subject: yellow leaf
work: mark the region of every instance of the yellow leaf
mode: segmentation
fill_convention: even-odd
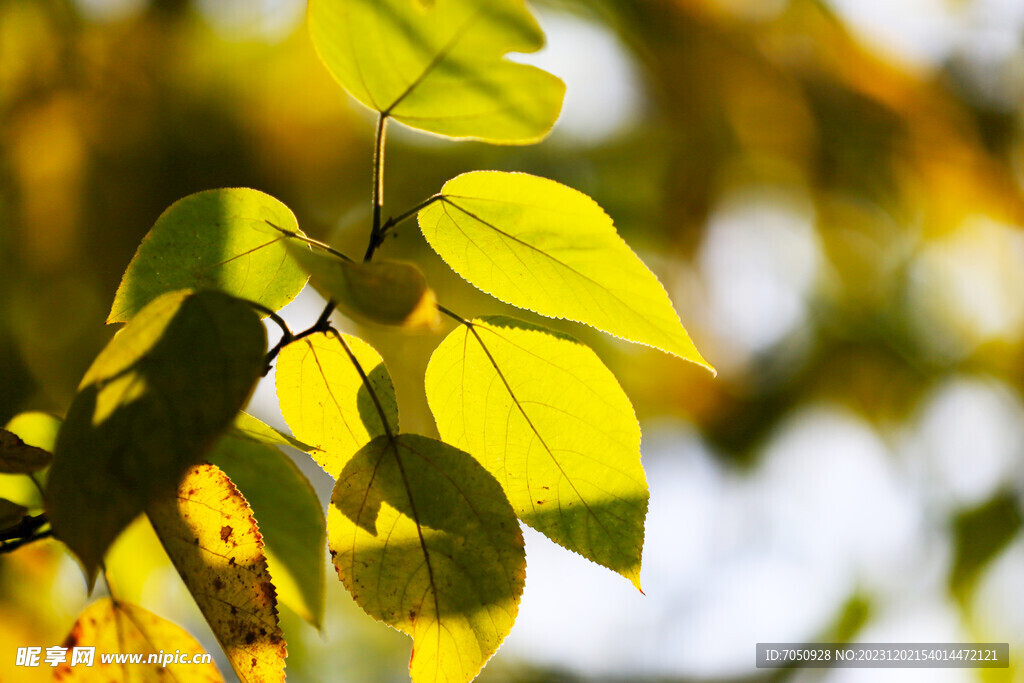
[[[79,616],[61,647],[67,648],[66,661],[54,669],[54,680],[69,683],[141,683],[173,681],[186,681],[197,683],[221,683],[223,679],[213,662],[191,663],[193,656],[209,657],[195,639],[180,627],[138,606],[121,601],[115,602],[109,598],[104,598],[87,607]],[[100,657],[105,654],[140,655],[140,663],[113,662],[104,663]],[[93,664],[89,666],[77,659],[76,648],[93,648]],[[178,664],[172,659],[165,665],[162,661],[165,655],[170,658],[177,656]],[[151,654],[160,658],[153,662],[148,661]],[[180,663],[186,657],[189,663]]]
[[[302,338],[285,347],[279,355],[276,373],[277,393],[282,414],[296,438],[316,448],[310,454],[327,473],[336,478],[350,457],[373,438],[385,434],[386,430],[359,373],[346,350],[346,345],[367,376],[385,414],[392,433],[398,433],[398,409],[393,385],[381,357],[369,344],[354,336],[319,333]]]
[[[283,681],[286,647],[278,619],[276,593],[268,570],[263,541],[249,505],[224,473],[214,466],[206,464],[192,467],[185,475],[174,498],[165,498],[149,506],[148,513],[156,533],[222,646],[237,675],[245,683]]]

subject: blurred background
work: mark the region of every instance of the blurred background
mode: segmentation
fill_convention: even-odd
[[[481,681],[1024,681],[1024,467],[1024,2],[1010,0],[534,0],[549,46],[538,55],[516,56],[561,76],[569,87],[562,116],[550,138],[535,147],[500,147],[447,141],[391,125],[385,179],[385,215],[397,214],[437,191],[448,177],[473,169],[519,170],[557,179],[594,197],[614,219],[621,234],[660,277],[703,355],[720,370],[717,380],[694,365],[569,324],[561,327],[595,347],[631,396],[643,429],[643,458],[651,488],[641,595],[625,581],[527,531],[528,580],[517,625]],[[374,116],[345,95],[317,60],[303,26],[304,0],[1,0],[0,16],[0,424],[25,409],[63,415],[88,364],[114,332],[103,323],[122,271],[161,210],[189,192],[245,185],[272,194],[292,208],[305,232],[354,255],[366,248]],[[87,600],[81,573],[55,542],[42,542],[0,558],[0,681],[46,678],[50,671],[12,668],[16,645],[59,645]],[[361,614],[331,572],[322,634],[284,609],[290,681],[407,681],[408,639]],[[1012,668],[1000,670],[846,670],[762,671],[754,670],[754,644],[761,641],[1010,642]],[[216,653],[216,645],[148,528],[136,524],[113,551],[124,596],[186,627]],[[405,428],[434,435],[422,388],[423,370],[441,334],[409,337],[336,321],[380,349],[395,379]],[[386,257],[418,260],[444,303],[467,317],[503,309],[449,273],[409,222],[381,250]],[[283,312],[295,330],[310,325],[324,304],[310,288]],[[253,397],[252,411],[279,427],[271,374]],[[32,487],[6,476],[0,495],[31,504]],[[322,470],[304,469],[325,497],[332,483]]]

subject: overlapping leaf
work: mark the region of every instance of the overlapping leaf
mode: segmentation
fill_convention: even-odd
[[[201,645],[182,628],[134,604],[103,598],[89,605],[79,616],[62,646],[67,649],[66,661],[54,668],[54,680],[69,683],[155,683],[167,681],[188,681],[198,683],[220,683],[224,680],[213,663],[192,663],[192,657],[205,654]],[[141,654],[141,662],[130,664],[102,661],[100,654]],[[151,654],[167,654],[172,657],[177,653],[188,658],[188,663],[151,663],[147,660]],[[76,648],[93,648],[91,666],[78,659]]]
[[[249,505],[227,476],[214,465],[193,466],[183,479],[175,494],[155,501],[147,510],[155,531],[225,652],[239,678],[245,683],[283,681],[286,649],[276,610],[276,594],[267,566],[263,540]]]
[[[141,243],[123,276],[107,319],[107,323],[126,322],[151,300],[166,292],[183,289],[217,289],[276,311],[291,301],[304,286],[307,276],[285,247],[287,239],[276,227],[301,235],[293,213],[275,198],[253,189],[232,188],[210,190],[192,194],[176,202],[163,212]]]
[[[5,429],[18,437],[27,445],[41,450],[47,453],[45,458],[51,461],[61,420],[47,413],[31,411],[17,414],[5,425]],[[2,471],[5,466],[0,464],[0,496],[11,499],[32,509],[42,506],[41,494],[33,482],[23,474],[9,474]],[[39,482],[45,484],[47,472],[36,470],[32,476]],[[29,457],[33,467],[45,457],[36,453]],[[26,464],[14,465],[8,460],[7,469],[25,469]],[[16,460],[22,461],[20,455]]]
[[[353,336],[317,333],[291,343],[282,350],[277,361],[276,377],[277,393],[282,414],[296,438],[315,447],[311,455],[327,473],[336,478],[349,458],[373,438],[387,431],[357,368],[349,355],[350,351],[365,374],[383,410],[392,433],[398,432],[398,410],[394,389],[389,375],[379,354],[367,343]]]
[[[506,317],[485,317],[453,331],[436,349],[426,371],[427,398],[443,440],[472,454],[497,478],[521,520],[568,548],[625,576],[638,587],[648,490],[639,452],[640,430],[631,405],[614,376],[589,347],[566,335]]]
[[[52,459],[52,454],[45,450],[25,443],[18,435],[5,429],[0,429],[0,473],[13,474],[25,474],[37,471],[48,466]]]
[[[357,321],[402,327],[413,330],[436,328],[439,323],[435,292],[428,286],[422,271],[414,264],[396,261],[380,260],[366,263],[346,261],[331,255],[310,250],[304,245],[293,240],[288,244],[298,262],[310,273],[313,286],[326,298],[335,301],[341,311]]]
[[[218,435],[227,428],[251,392],[263,366],[266,344],[263,326],[248,304],[219,292],[180,292],[166,294],[153,301],[116,335],[96,359],[84,377],[58,437],[47,489],[47,509],[55,534],[77,554],[92,578],[105,550],[121,530],[155,498],[173,492],[187,467],[201,460]]]
[[[410,670],[414,683],[452,683],[469,681],[476,675],[512,628],[525,578],[525,558],[522,536],[514,513],[495,479],[468,455],[444,443],[417,435],[379,436],[360,450],[345,466],[334,489],[328,517],[329,548],[340,577],[359,605],[369,614],[414,638]]]
[[[24,516],[28,514],[28,509],[24,506],[13,502],[4,498],[0,498],[0,530],[9,528],[15,525],[22,520]]]
[[[281,600],[313,625],[319,627],[323,616],[325,575],[324,548],[326,537],[325,520],[319,500],[311,484],[287,455],[277,447],[231,436],[221,439],[209,455],[210,462],[225,472],[249,503],[257,520],[268,554],[269,567]]]
[[[499,143],[524,143],[539,140],[550,130],[560,112],[565,84],[544,70],[503,59],[508,52],[531,53],[543,47],[544,35],[522,0],[434,0],[428,3],[411,0],[310,0],[308,9],[309,29],[318,53],[336,80],[361,103],[414,128],[453,137],[469,137]]]
[[[627,340],[652,346],[712,369],[695,348],[661,284],[619,236],[607,214],[588,196],[553,181],[525,174],[488,171],[466,173],[446,182],[442,190],[442,199],[419,211],[419,223],[426,240],[454,271],[475,286],[505,302],[549,317],[576,320]]]

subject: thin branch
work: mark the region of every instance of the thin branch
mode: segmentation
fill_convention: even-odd
[[[269,221],[264,220],[268,225],[289,237],[302,241],[306,243],[324,250],[341,259],[348,262],[354,262],[354,260],[345,254],[337,250],[325,243],[309,237],[280,227]]]
[[[461,324],[465,325],[468,327],[472,328],[473,324],[469,321],[463,318],[454,312],[447,308],[439,304],[436,304],[437,309],[442,313],[453,319]]]
[[[446,199],[440,194],[435,194],[415,206],[407,211],[395,217],[391,217],[382,225],[379,235],[378,245],[383,242],[389,230],[407,220],[417,214],[423,209],[437,201]]]
[[[0,554],[6,554],[35,541],[51,537],[53,535],[51,529],[39,530],[49,522],[45,513],[33,516],[26,516],[16,525],[0,531]]]
[[[286,322],[273,310],[256,302],[245,300],[248,304],[268,317],[282,330],[283,337],[291,337],[291,332]]]
[[[372,208],[372,227],[368,246],[363,261],[370,261],[381,240],[381,214],[383,203],[383,187],[384,153],[385,149],[387,114],[382,113],[378,116],[375,137],[375,145],[373,169]]]
[[[5,542],[0,542],[0,555],[12,552],[23,546],[36,541],[53,537],[53,531],[48,529],[32,536],[11,541]]]
[[[27,473],[28,478],[29,478],[37,490],[40,495],[41,499],[45,499],[45,492],[41,484],[37,478],[34,473]]]

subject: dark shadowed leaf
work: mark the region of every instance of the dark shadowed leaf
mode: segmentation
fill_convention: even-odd
[[[47,488],[46,505],[55,534],[80,557],[91,579],[104,553],[117,534],[154,499],[172,493],[186,469],[201,459],[246,402],[263,367],[266,345],[264,328],[248,304],[222,293],[181,291],[163,295],[149,304],[109,342],[85,374],[59,435]]]
[[[4,429],[0,429],[0,473],[15,474],[25,474],[37,471],[48,466],[53,458],[52,454],[44,449],[28,445],[17,435]]]

